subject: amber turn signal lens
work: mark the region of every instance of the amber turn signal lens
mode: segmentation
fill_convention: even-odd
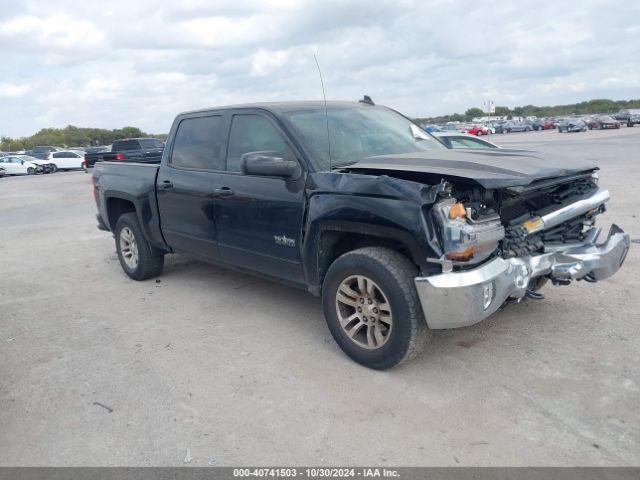
[[[466,217],[466,210],[463,204],[461,203],[456,203],[450,208],[449,213],[449,217],[450,219],[461,218]]]
[[[464,261],[469,260],[473,255],[473,247],[469,247],[463,251],[459,252],[451,252],[446,254],[446,257],[451,260]]]

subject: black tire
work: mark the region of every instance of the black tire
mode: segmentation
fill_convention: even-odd
[[[634,125],[632,122],[628,121],[627,123],[627,127],[633,127]]]
[[[323,281],[322,300],[325,319],[334,339],[348,356],[361,365],[378,370],[388,369],[417,356],[429,342],[431,332],[427,327],[413,279],[418,275],[417,268],[403,255],[391,249],[380,247],[366,247],[346,253],[332,263]],[[344,280],[353,275],[363,275],[372,280],[383,290],[391,309],[393,317],[393,324],[386,342],[374,349],[368,349],[360,346],[349,338],[340,324],[336,299],[339,287]]]
[[[34,175],[35,173],[35,169],[32,167],[28,167],[27,170],[27,174],[30,175]]]
[[[536,277],[530,280],[529,284],[527,288],[529,290],[534,291],[532,292],[537,292],[541,289],[548,283],[549,279],[548,277],[542,276],[540,277]]]
[[[54,163],[51,171],[52,173],[56,173],[58,170],[57,164],[56,166]]]
[[[145,237],[139,225],[136,213],[127,213],[120,216],[116,224],[115,233],[116,249],[121,266],[127,275],[131,278],[139,281],[158,276],[162,271],[164,263],[164,254],[158,253],[149,243]],[[125,227],[131,231],[134,237],[137,248],[138,260],[135,268],[128,265],[123,256],[120,239],[122,232]]]

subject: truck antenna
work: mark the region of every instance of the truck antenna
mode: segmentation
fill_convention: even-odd
[[[318,71],[320,79],[323,97],[324,101],[325,115],[326,122],[327,140],[328,145],[329,167],[330,172],[332,168],[332,164],[331,145],[330,138],[329,123],[327,103],[325,91],[323,81],[321,70],[315,52],[313,55]]]

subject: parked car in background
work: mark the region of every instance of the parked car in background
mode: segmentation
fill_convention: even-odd
[[[528,132],[533,130],[532,126],[523,122],[507,121],[506,123],[500,124],[496,126],[496,133],[501,133],[522,132]]]
[[[532,126],[533,130],[539,131],[544,130],[553,129],[555,128],[555,124],[550,120],[544,119],[537,119],[530,122],[531,127]]]
[[[619,112],[613,115],[614,119],[622,123],[625,123],[628,127],[632,127],[636,124],[640,124],[640,109],[621,109]]]
[[[42,172],[42,167],[32,162],[26,161],[18,156],[7,156],[0,159],[0,166],[4,167],[7,175],[33,175]]]
[[[500,148],[500,147],[489,141],[470,134],[455,132],[433,132],[431,133],[449,148]]]
[[[46,160],[42,160],[28,155],[15,155],[20,159],[26,162],[32,163],[37,165],[41,167],[41,169],[35,173],[41,173],[46,174],[53,173],[57,170],[54,164]]]
[[[567,118],[560,121],[557,125],[557,129],[559,133],[566,132],[585,132],[587,129],[587,125],[583,120],[576,118]]]
[[[56,170],[64,170],[79,169],[83,168],[84,156],[84,152],[80,151],[75,151],[68,150],[64,151],[58,151],[52,152],[47,155],[46,160],[54,165]]]
[[[594,129],[610,129],[608,128],[619,129],[620,127],[620,122],[612,117],[607,115],[598,115],[590,118],[585,122],[589,130]]]
[[[440,127],[441,129],[441,131],[449,131],[454,132],[461,131],[461,127],[462,128],[459,123],[457,124],[449,123]]]
[[[164,148],[164,143],[160,140],[153,138],[134,138],[114,141],[110,151],[106,152],[89,153],[85,153],[83,169],[93,168],[96,162],[103,161],[120,161],[152,163],[158,163],[161,159]]]
[[[40,159],[44,160],[49,153],[61,150],[57,147],[51,146],[37,146],[32,149],[24,153],[30,156]]]
[[[488,128],[480,125],[473,125],[465,130],[468,134],[477,136],[486,135],[489,133]]]

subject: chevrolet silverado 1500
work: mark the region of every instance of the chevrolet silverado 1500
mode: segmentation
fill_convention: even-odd
[[[612,275],[621,267],[630,244],[628,235],[614,224],[600,243],[596,219],[609,199],[609,192],[598,185],[598,171],[592,164],[544,159],[538,153],[504,149],[451,150],[396,111],[366,102],[309,102],[242,105],[179,114],[173,125],[160,164],[98,162],[93,177],[99,228],[113,232],[120,265],[132,279],[143,280],[161,274],[165,253],[182,253],[208,262],[219,263],[295,285],[321,297],[327,324],[338,345],[354,360],[373,369],[386,369],[416,355],[428,343],[430,330],[468,326],[481,321],[510,300],[543,297],[539,290],[548,281],[561,286],[577,279],[595,283]]]

